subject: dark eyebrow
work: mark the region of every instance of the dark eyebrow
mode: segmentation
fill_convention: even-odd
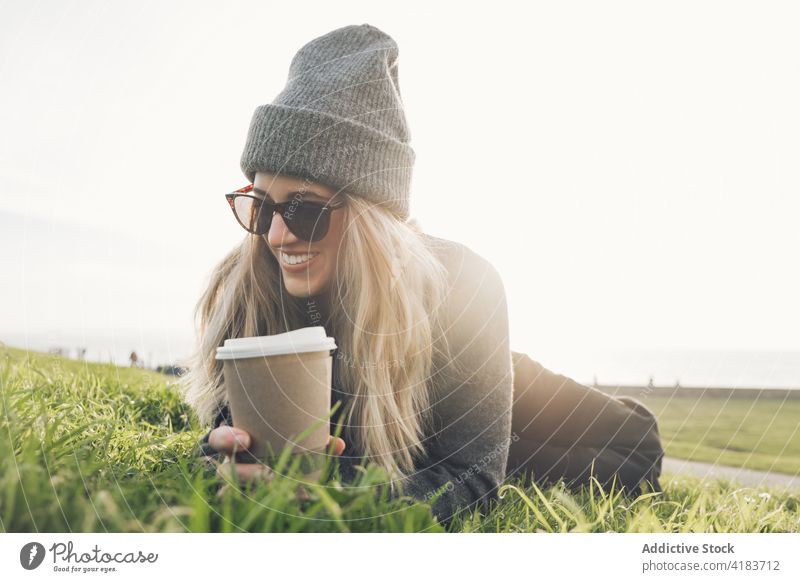
[[[329,200],[313,191],[307,190],[305,191],[294,191],[287,193],[291,200],[295,195],[300,195],[304,199],[307,197],[311,198],[316,197],[319,201],[326,202]],[[253,192],[265,198],[271,199],[270,194],[258,188],[254,187]]]

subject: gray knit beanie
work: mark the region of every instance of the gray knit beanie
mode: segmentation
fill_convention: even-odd
[[[301,48],[292,60],[286,86],[270,104],[258,106],[253,114],[241,163],[241,169],[252,184],[256,171],[295,176],[323,183],[333,188],[362,196],[386,207],[405,220],[409,214],[409,189],[415,154],[409,143],[410,137],[398,84],[398,46],[391,37],[374,26],[363,24],[345,26],[312,40]]]

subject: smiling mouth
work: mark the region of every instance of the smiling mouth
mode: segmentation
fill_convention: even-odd
[[[282,251],[279,254],[281,264],[287,266],[296,266],[304,264],[308,262],[319,254],[319,252],[298,254],[289,254]]]

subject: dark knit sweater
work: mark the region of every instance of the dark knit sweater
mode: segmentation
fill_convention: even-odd
[[[444,310],[443,326],[452,359],[445,361],[434,357],[430,386],[433,427],[422,441],[428,454],[400,484],[393,495],[402,493],[426,501],[439,488],[446,484],[445,492],[432,504],[434,514],[443,522],[448,522],[459,509],[483,506],[493,497],[505,476],[510,440],[512,405],[512,362],[509,344],[507,305],[503,283],[496,269],[485,259],[464,245],[424,234],[424,239],[448,270],[451,289]],[[354,450],[349,427],[343,425],[342,437],[348,445],[340,460],[342,480],[349,481],[355,474],[355,466],[363,462],[363,452]],[[336,367],[343,364],[334,350],[332,403],[342,400],[341,413],[345,408],[350,394],[337,383]],[[224,421],[233,425],[227,405],[223,407],[213,422],[212,429]],[[201,443],[201,454],[214,454],[207,443],[208,433]],[[341,416],[334,416],[333,424],[341,420]]]

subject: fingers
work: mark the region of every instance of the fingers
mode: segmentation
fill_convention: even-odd
[[[238,452],[246,451],[251,445],[252,441],[250,435],[245,431],[239,428],[226,425],[222,425],[212,430],[209,434],[208,443],[210,447],[217,451],[225,454],[231,456]],[[333,454],[340,457],[346,449],[346,442],[340,437],[329,436],[329,443],[334,440]]]
[[[342,438],[338,437],[330,436],[329,439],[329,445],[331,441],[335,439],[335,443],[333,449],[333,454],[337,456],[341,456],[346,448],[346,443]]]
[[[239,451],[245,450],[251,445],[251,439],[249,434],[245,431],[235,427],[224,425],[216,428],[209,433],[208,444],[215,450],[230,456]]]
[[[253,484],[262,481],[271,482],[275,476],[273,470],[262,462],[231,462],[234,449],[239,452],[251,444],[249,433],[233,427],[221,426],[217,429],[214,429],[209,436],[209,442],[214,449],[227,453],[224,462],[215,461],[217,474],[224,479],[225,483],[217,492],[217,496],[223,496],[225,492],[238,484]],[[332,453],[337,456],[341,456],[346,448],[346,442],[340,437],[329,436],[329,446],[333,440],[333,448]],[[298,500],[303,496],[298,491]],[[235,455],[237,459],[241,455]]]
[[[236,463],[231,462],[230,457],[226,457],[225,461],[217,466],[217,474],[230,483],[238,481],[243,482],[271,481],[274,477],[274,473],[270,467],[264,464]]]

